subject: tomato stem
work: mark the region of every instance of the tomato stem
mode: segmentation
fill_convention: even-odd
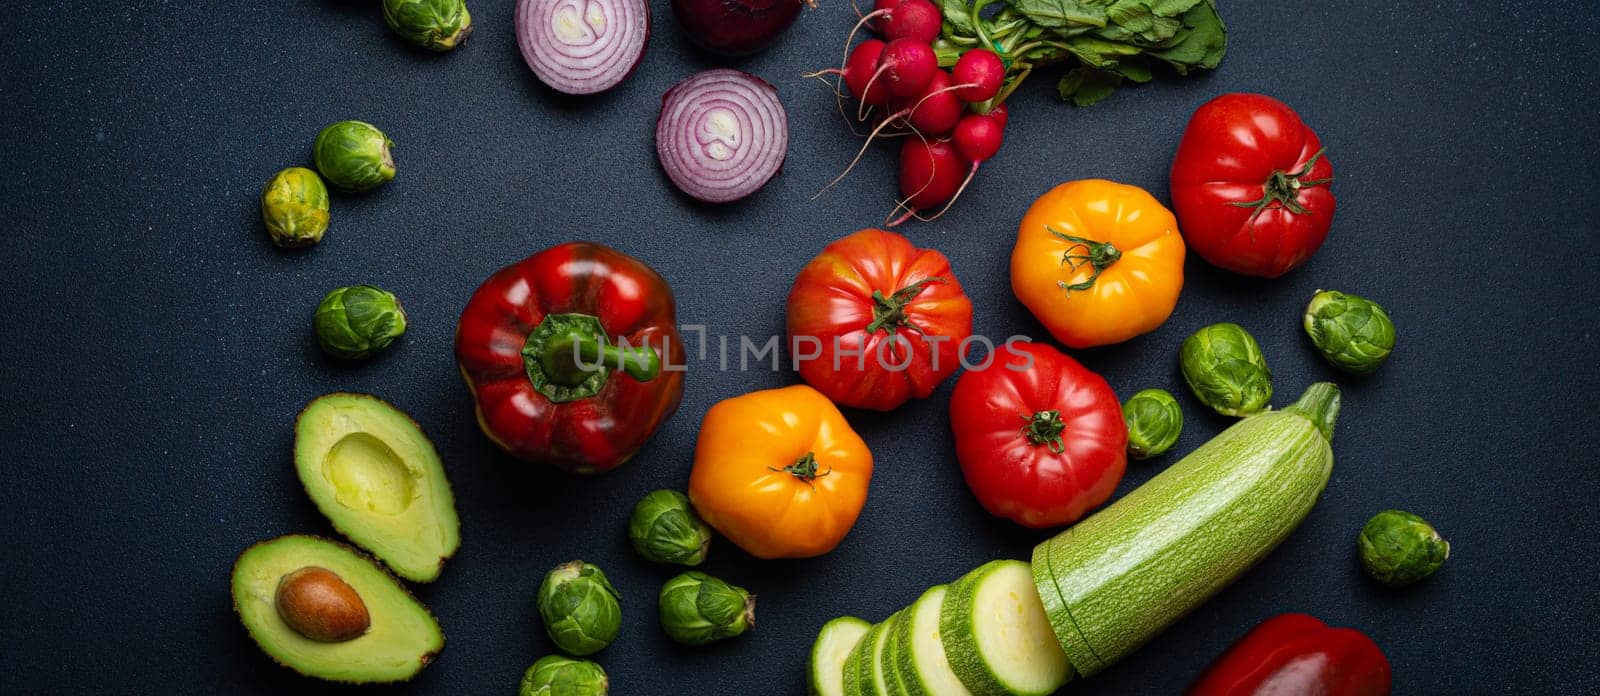
[[[1031,417],[1023,416],[1026,423],[1021,430],[1031,444],[1036,446],[1045,445],[1054,453],[1059,454],[1064,451],[1063,433],[1065,425],[1060,416],[1060,411],[1051,409],[1034,413]]]
[[[1056,237],[1073,243],[1063,254],[1061,264],[1074,272],[1085,265],[1092,266],[1093,272],[1089,278],[1078,283],[1068,284],[1063,281],[1058,281],[1058,286],[1069,294],[1073,291],[1087,290],[1092,287],[1102,272],[1120,259],[1123,253],[1110,242],[1101,242],[1065,234],[1047,225],[1046,229]],[[1073,253],[1081,248],[1083,253]]]
[[[777,472],[787,472],[810,485],[815,479],[830,474],[832,469],[818,472],[819,465],[813,452],[808,452],[793,463],[781,468],[768,466],[769,470]]]
[[[1276,170],[1271,174],[1263,185],[1263,197],[1255,201],[1245,202],[1233,202],[1229,205],[1254,209],[1250,217],[1251,221],[1263,211],[1275,203],[1294,214],[1306,214],[1306,209],[1297,200],[1300,191],[1304,188],[1327,184],[1333,180],[1332,176],[1321,179],[1304,179],[1326,151],[1325,147],[1318,150],[1298,172],[1290,173]]]
[[[907,327],[921,334],[922,329],[910,321],[906,314],[906,307],[928,284],[947,282],[941,277],[930,277],[898,290],[886,298],[879,289],[872,292],[874,320],[865,328],[868,335],[882,330],[892,334],[900,328]]]

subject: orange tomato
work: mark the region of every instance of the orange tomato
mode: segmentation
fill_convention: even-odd
[[[820,555],[834,549],[852,528],[865,502],[872,469],[871,452],[831,401],[810,386],[798,386],[754,392],[722,401],[708,411],[702,423],[687,495],[701,517],[735,544],[757,558],[802,558]]]
[[[1055,338],[1071,348],[1083,348],[1120,342],[1155,329],[1170,316],[1182,288],[1185,247],[1174,215],[1144,189],[1105,180],[1091,179],[1063,183],[1037,199],[1022,219],[1011,259],[1011,280],[1014,293]]]

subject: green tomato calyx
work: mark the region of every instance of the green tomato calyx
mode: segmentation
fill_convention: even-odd
[[[868,335],[882,330],[891,335],[904,326],[920,334],[923,333],[920,327],[910,321],[906,315],[907,305],[929,284],[947,282],[941,277],[930,277],[898,290],[886,298],[879,289],[873,291],[872,298],[874,303],[873,312],[874,320],[865,328]]]
[[[808,452],[793,463],[781,468],[767,467],[772,471],[789,473],[795,477],[809,484],[816,479],[831,474],[831,468],[823,471],[818,471],[820,465],[817,461],[814,452]]]
[[[1063,432],[1066,424],[1061,419],[1059,410],[1047,410],[1034,413],[1031,417],[1023,416],[1026,423],[1020,430],[1033,446],[1045,445],[1052,452],[1060,455],[1064,450]]]
[[[1234,202],[1229,204],[1237,207],[1254,208],[1251,216],[1252,220],[1264,210],[1274,205],[1287,210],[1294,214],[1306,214],[1306,210],[1297,200],[1301,189],[1330,183],[1334,178],[1329,177],[1321,179],[1305,179],[1325,152],[1325,147],[1316,152],[1298,172],[1291,173],[1275,170],[1263,184],[1263,195],[1261,199],[1249,202]]]
[[[1066,234],[1046,225],[1047,230],[1057,238],[1074,243],[1062,255],[1061,265],[1071,272],[1075,272],[1086,265],[1092,267],[1092,274],[1085,281],[1069,284],[1064,281],[1058,281],[1058,286],[1068,294],[1072,292],[1090,289],[1104,270],[1119,261],[1123,253],[1110,242],[1101,242]]]
[[[525,370],[534,389],[556,403],[564,403],[594,396],[603,388],[613,369],[618,369],[639,382],[650,381],[659,375],[661,364],[659,354],[648,345],[630,346],[625,339],[614,346],[607,338],[598,318],[592,315],[571,313],[547,315],[529,335],[522,350]]]

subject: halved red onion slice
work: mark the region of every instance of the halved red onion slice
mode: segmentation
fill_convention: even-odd
[[[649,12],[646,0],[518,0],[515,16],[517,41],[525,61],[540,80],[557,91],[577,95],[598,93],[615,86],[633,72],[646,48],[649,34]]]
[[[667,175],[682,192],[702,201],[718,203],[738,200],[760,189],[779,171],[786,155],[788,140],[787,115],[772,85],[748,73],[730,69],[714,69],[697,73],[678,83],[665,94],[656,130],[657,155]]]

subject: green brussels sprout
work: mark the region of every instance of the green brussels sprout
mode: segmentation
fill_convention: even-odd
[[[1202,403],[1224,415],[1241,416],[1252,414],[1266,408],[1272,395],[1271,373],[1256,340],[1241,326],[1231,323],[1220,323],[1201,328],[1183,342],[1180,355],[1181,371],[1188,386]]]
[[[1439,568],[1449,556],[1450,546],[1431,525],[1417,515],[1398,510],[1387,510],[1377,514],[1366,523],[1362,530],[1358,541],[1361,560],[1367,573],[1376,580],[1389,586],[1398,587],[1411,584],[1429,576]]]
[[[1384,309],[1376,303],[1357,296],[1335,291],[1318,291],[1307,306],[1304,317],[1304,328],[1313,343],[1328,361],[1344,371],[1358,375],[1366,375],[1376,371],[1392,351],[1395,340],[1394,325]]]
[[[383,0],[383,11],[386,21],[395,32],[413,44],[435,51],[448,51],[465,41],[472,31],[471,17],[463,0]]]
[[[547,574],[539,590],[537,605],[548,635],[558,648],[570,654],[580,656],[592,654],[608,646],[618,634],[621,622],[620,596],[599,567],[579,561],[561,564]]]
[[[742,588],[730,584],[699,571],[690,571],[670,579],[662,588],[659,597],[660,620],[666,632],[673,640],[686,645],[703,645],[717,640],[737,636],[754,626],[755,597]]]
[[[550,655],[537,660],[526,672],[520,685],[519,696],[606,696],[608,689],[608,677],[600,665],[588,660],[576,659],[558,655]]]
[[[314,316],[313,326],[319,343],[324,351],[337,358],[348,360],[362,360],[381,352],[404,333],[407,327],[407,317],[398,299],[391,293],[371,285],[356,285],[333,290],[321,300]]]
[[[289,248],[310,246],[320,241],[329,224],[330,207],[327,189],[322,180],[314,171],[301,167],[293,167],[281,171],[272,178],[263,190],[261,206],[262,217],[272,242],[279,247]]]
[[[1169,392],[1159,389],[1147,389],[1134,394],[1123,406],[1123,413],[1128,433],[1128,450],[1134,459],[1142,460],[1162,454],[1174,445],[1181,433],[1183,421],[1182,412],[1176,400]]]
[[[698,565],[705,559],[711,538],[711,529],[698,516],[691,507],[687,496],[675,490],[658,490],[648,494],[635,505],[629,526],[629,535],[633,545],[640,555],[649,560],[661,563],[672,563],[690,566]]]
[[[396,172],[391,150],[393,144],[380,130],[368,123],[353,120],[335,123],[323,129],[315,140],[313,153],[316,166],[329,185],[341,191],[362,192],[372,189],[392,179]]]

